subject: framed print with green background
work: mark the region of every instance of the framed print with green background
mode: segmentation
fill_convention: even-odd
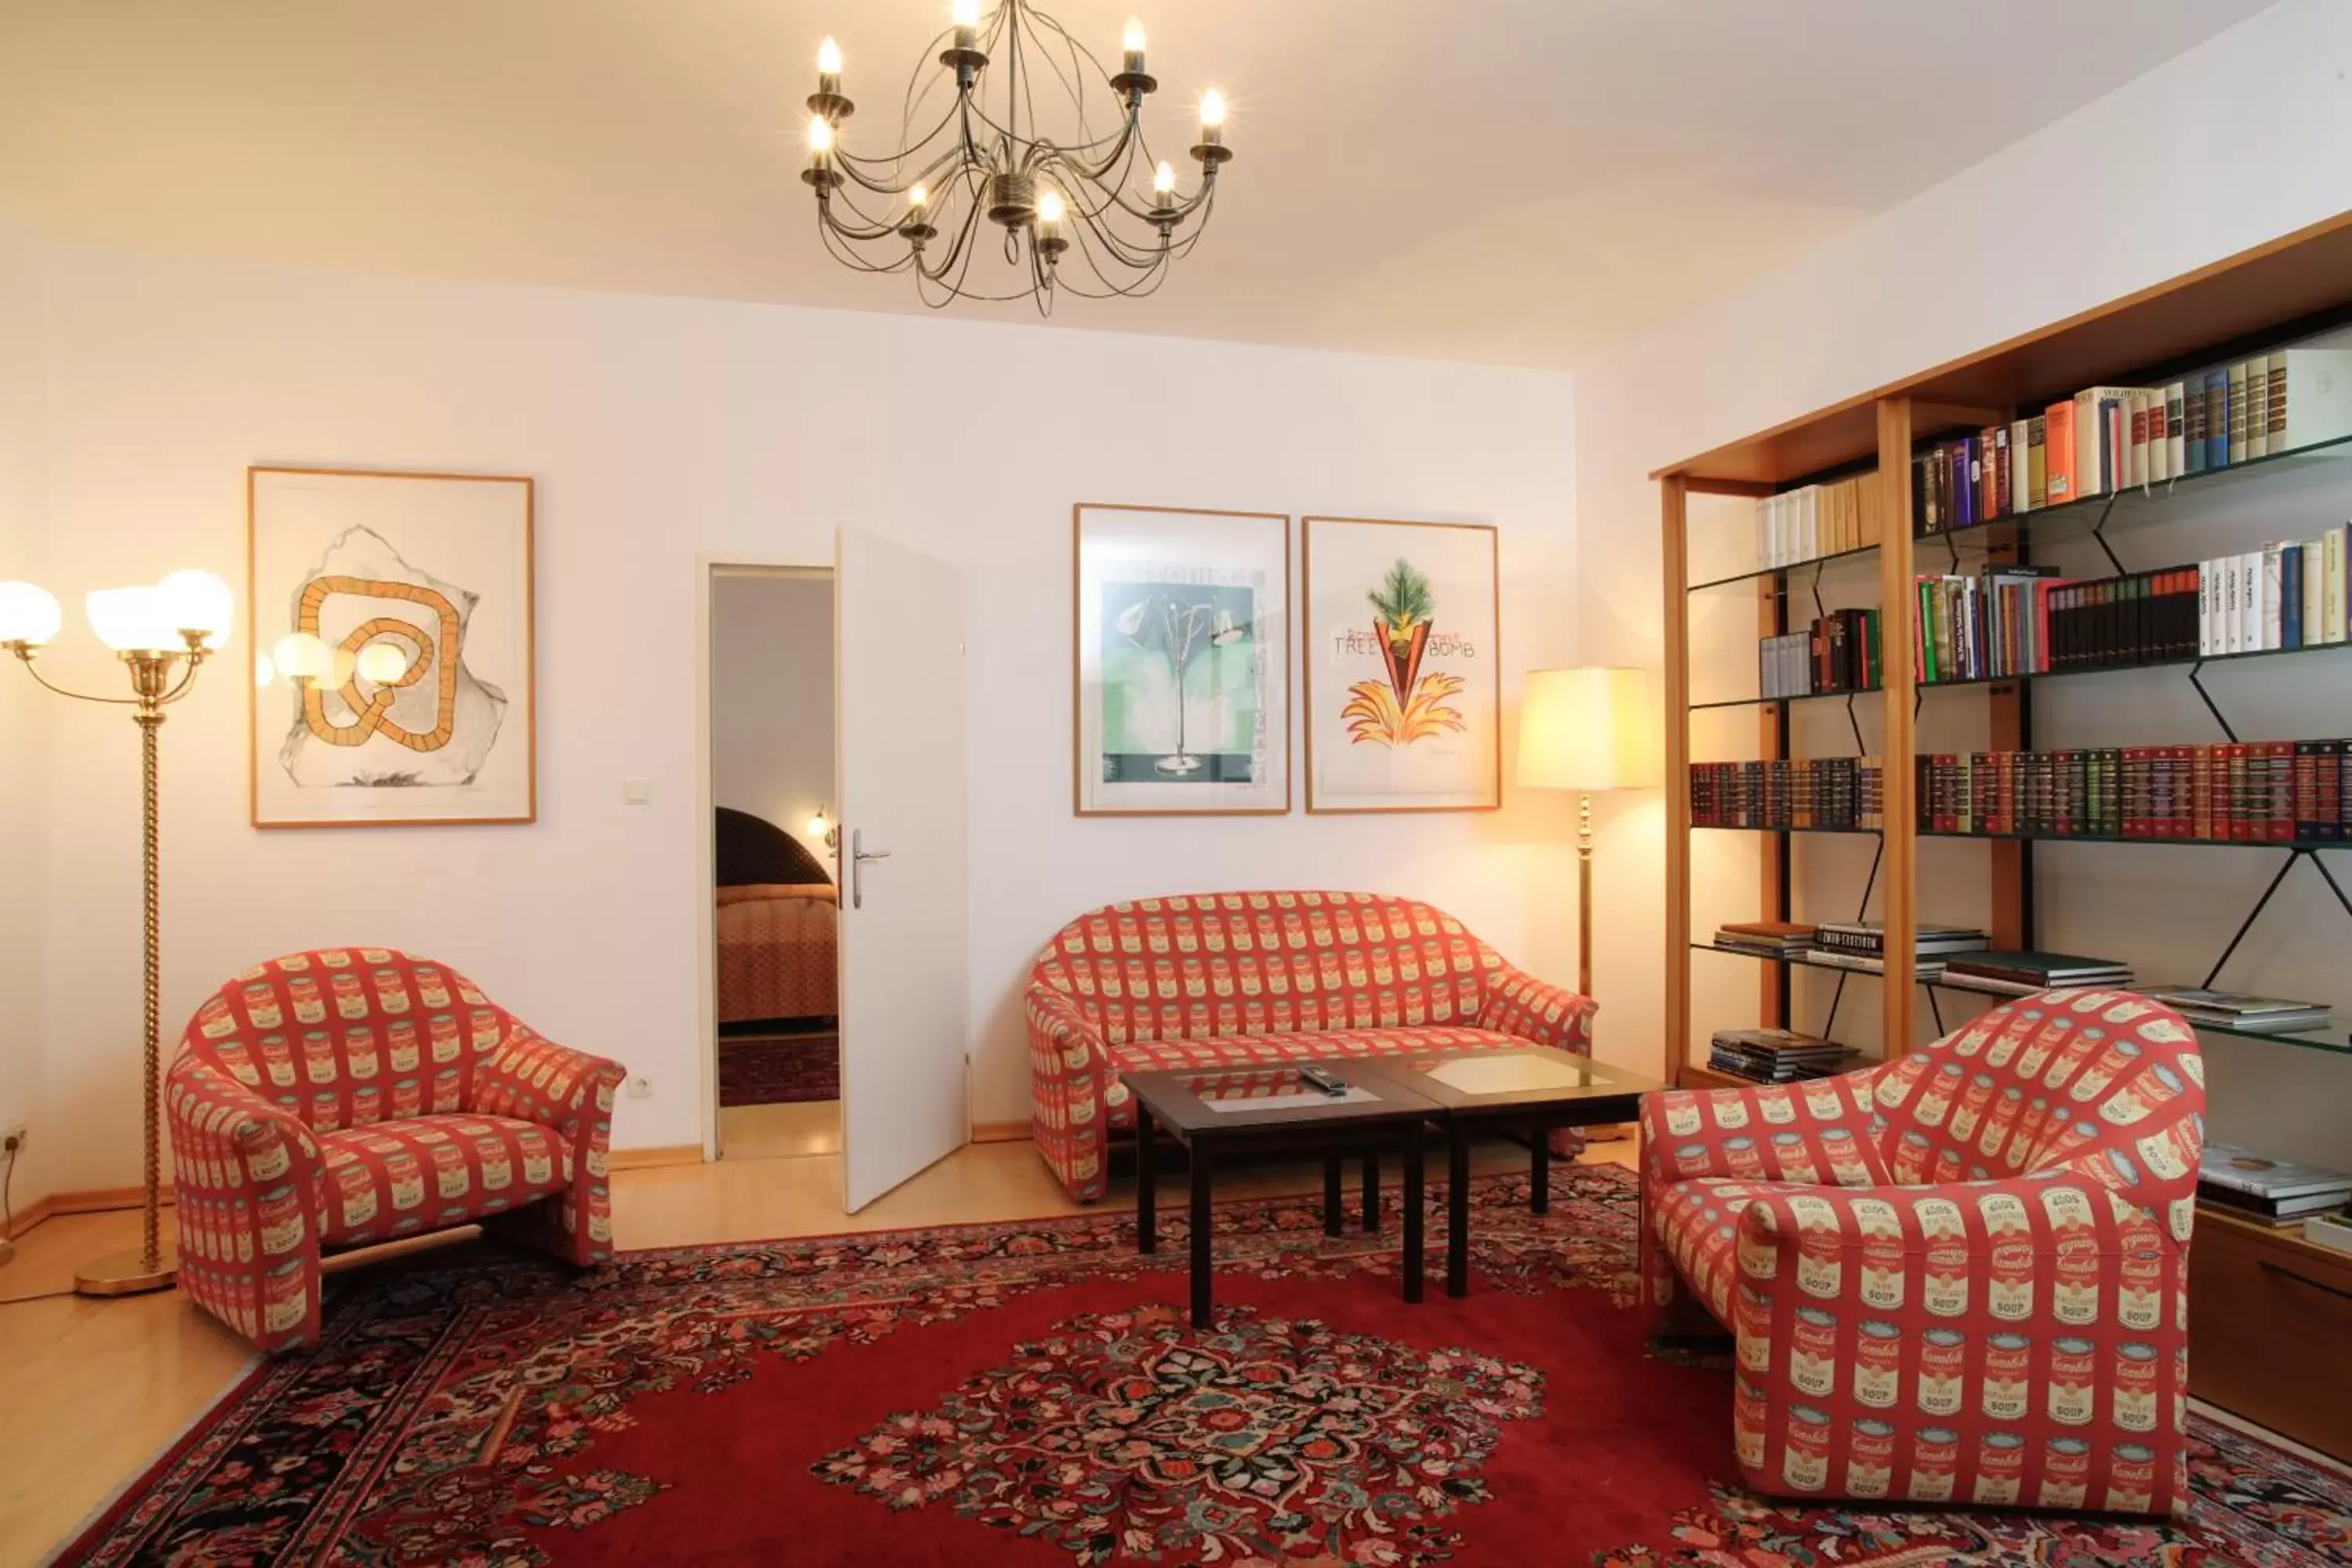
[[[1075,809],[1078,815],[1277,815],[1288,812],[1288,515],[1079,503],[1075,509]]]
[[[1307,805],[1309,812],[1487,810],[1500,806],[1500,727],[1496,530],[1493,526],[1309,517],[1303,521]]]
[[[256,467],[248,471],[248,603],[257,672],[250,715],[252,818],[257,827],[531,823],[535,816],[533,480],[517,477]]]

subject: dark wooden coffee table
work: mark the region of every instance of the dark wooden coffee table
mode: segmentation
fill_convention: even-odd
[[[1557,1129],[1634,1121],[1642,1095],[1663,1089],[1662,1085],[1568,1052],[1532,1045],[1519,1050],[1363,1058],[1352,1063],[1367,1087],[1416,1096],[1437,1107],[1432,1119],[1444,1124],[1449,1149],[1447,1293],[1459,1298],[1468,1291],[1468,1154],[1476,1138],[1523,1132],[1531,1147],[1532,1211],[1549,1212],[1549,1135]]]
[[[1122,1074],[1137,1109],[1138,1246],[1145,1255],[1157,1252],[1155,1128],[1168,1131],[1191,1155],[1191,1316],[1195,1328],[1211,1324],[1213,1262],[1213,1185],[1216,1166],[1229,1152],[1321,1153],[1325,1161],[1325,1221],[1327,1235],[1341,1234],[1342,1159],[1352,1153],[1365,1158],[1365,1229],[1378,1228],[1378,1151],[1389,1145],[1400,1148],[1404,1174],[1402,1264],[1404,1300],[1422,1300],[1424,1234],[1423,1176],[1424,1128],[1446,1113],[1406,1078],[1373,1078],[1364,1058],[1318,1062],[1351,1086],[1348,1099],[1329,1098],[1297,1078],[1298,1063],[1249,1068],[1139,1071]]]

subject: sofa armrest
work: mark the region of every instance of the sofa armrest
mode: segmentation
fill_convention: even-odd
[[[1580,1055],[1591,1054],[1591,1024],[1598,1005],[1591,998],[1542,980],[1505,963],[1489,976],[1476,1026]]]
[[[1074,1200],[1087,1203],[1102,1197],[1108,1186],[1108,1124],[1112,1105],[1123,1102],[1127,1092],[1110,1059],[1106,1040],[1095,1021],[1065,992],[1033,979],[1024,994],[1031,1047],[1033,1134],[1039,1152]]]
[[[174,1178],[182,1286],[196,1302],[267,1352],[311,1340],[318,1331],[318,1240],[323,1216],[322,1159],[315,1136],[300,1119],[202,1056],[185,1052],[174,1062],[167,1078],[165,1101]]]
[[[1643,1180],[1646,1189],[1691,1179],[1716,1178],[1855,1186],[1884,1184],[1888,1176],[1879,1142],[1883,1125],[1871,1098],[1878,1068],[1785,1086],[1744,1086],[1710,1090],[1671,1090],[1644,1096],[1641,1115]]]
[[[565,1141],[572,1161],[571,1186],[546,1201],[500,1217],[500,1225],[578,1266],[589,1266],[612,1257],[613,1238],[608,1157],[612,1110],[626,1070],[618,1063],[551,1042],[517,1020],[488,1058],[478,1066],[467,1107],[477,1113],[513,1117],[549,1128]]]

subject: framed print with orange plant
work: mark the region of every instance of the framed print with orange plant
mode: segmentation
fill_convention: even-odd
[[[1493,525],[1309,517],[1304,520],[1307,809],[1317,813],[1484,810],[1499,807],[1500,751],[1497,538]]]

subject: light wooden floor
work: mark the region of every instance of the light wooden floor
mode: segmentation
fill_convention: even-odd
[[[0,1568],[39,1562],[220,1397],[252,1361],[245,1345],[174,1292],[104,1302],[47,1293],[69,1291],[74,1268],[86,1258],[138,1242],[136,1213],[54,1217],[21,1238],[17,1260],[0,1274]],[[730,1108],[728,1145],[736,1154],[717,1163],[617,1173],[614,1180],[616,1242],[629,1249],[1123,1210],[1133,1204],[1129,1184],[1092,1208],[1070,1202],[1027,1142],[969,1145],[855,1215],[843,1214],[838,1137],[830,1105]],[[1319,1190],[1319,1166],[1268,1165],[1220,1176],[1220,1196]],[[1515,1167],[1526,1156],[1500,1148],[1480,1151],[1475,1168]],[[1601,1144],[1586,1158],[1631,1163],[1633,1144]],[[1181,1175],[1164,1183],[1165,1212],[1181,1211]]]

